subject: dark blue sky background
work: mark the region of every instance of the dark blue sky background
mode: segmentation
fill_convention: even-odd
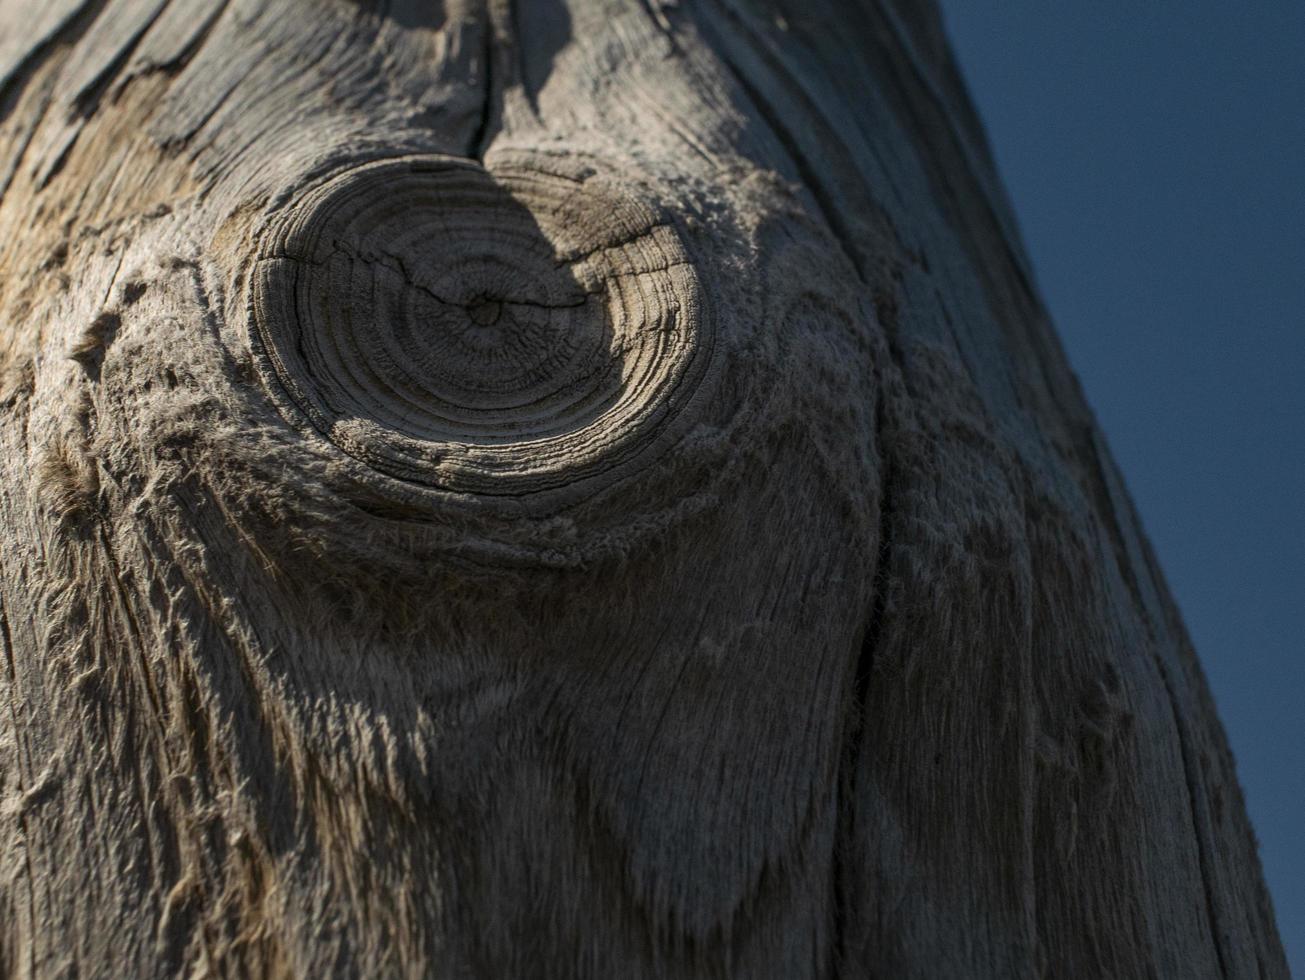
[[[1299,0],[1184,0],[1180,3],[941,0],[950,34],[1010,192],[1044,297],[1124,474],[1198,648],[1235,754],[1293,973],[1305,977],[1305,441],[1305,4]]]

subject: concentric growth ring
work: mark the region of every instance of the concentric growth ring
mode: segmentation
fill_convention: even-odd
[[[305,421],[348,454],[389,476],[439,489],[483,495],[521,495],[615,479],[654,443],[663,444],[680,405],[693,393],[710,351],[700,284],[676,231],[648,207],[590,171],[574,177],[523,167],[487,171],[469,160],[417,155],[363,165],[330,179],[287,206],[264,237],[252,281],[253,340],[265,364]]]

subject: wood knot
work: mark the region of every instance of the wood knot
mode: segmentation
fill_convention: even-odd
[[[492,498],[591,493],[646,464],[651,447],[666,445],[665,433],[684,424],[682,408],[700,385],[711,354],[711,327],[697,275],[674,224],[615,181],[510,165],[489,172],[473,161],[422,154],[367,163],[338,174],[300,195],[275,216],[257,251],[250,291],[251,340],[267,385],[288,418],[387,477],[439,490]]]

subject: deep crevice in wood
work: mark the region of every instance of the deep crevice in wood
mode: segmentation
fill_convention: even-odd
[[[1211,838],[1208,822],[1202,803],[1201,777],[1191,756],[1190,737],[1183,719],[1173,682],[1166,667],[1157,654],[1156,664],[1170,708],[1182,763],[1195,838],[1194,845],[1196,849],[1210,935],[1218,960],[1221,975],[1227,979],[1230,975],[1223,934],[1221,930],[1207,848],[1207,843]]]
[[[480,59],[483,76],[483,93],[480,115],[475,129],[468,142],[465,155],[469,158],[483,163],[486,151],[493,136],[491,129],[496,111],[501,111],[496,102],[496,73],[494,69],[494,61],[496,50],[493,24],[487,14],[481,22],[482,40]]]
[[[143,74],[156,71],[175,76],[184,70],[197,53],[203,48],[233,0],[219,0],[209,15],[183,48],[170,61],[149,66]],[[140,75],[125,77],[117,90],[121,92],[121,87]]]
[[[856,775],[861,766],[866,711],[870,702],[871,684],[886,622],[891,581],[896,478],[885,415],[887,398],[880,389],[875,412],[875,440],[882,469],[879,491],[878,544],[871,575],[873,596],[853,673],[852,693],[849,699],[848,734],[842,756],[838,786],[840,821],[833,864],[833,914],[834,932],[831,947],[836,966],[835,975],[842,976],[841,967],[855,968],[856,958],[851,947],[852,935],[865,924],[855,922],[857,906],[853,892],[867,883],[856,881],[854,833],[847,816],[858,787]]]
[[[111,0],[88,0],[45,39],[26,54],[0,82],[0,123],[8,118],[27,83],[57,48],[70,48],[78,42]]]
[[[167,8],[168,4],[164,1],[120,49],[114,58],[104,66],[100,72],[75,94],[73,101],[73,107],[80,116],[87,118],[93,115],[104,94],[113,84],[117,75],[127,64],[142,40]]]

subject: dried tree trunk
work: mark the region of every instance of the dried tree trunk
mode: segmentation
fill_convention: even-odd
[[[1231,760],[1200,671],[1115,468],[1041,308],[992,164],[930,5],[920,0],[0,0],[0,602],[0,962],[9,976],[958,977],[1283,977],[1287,974]]]

